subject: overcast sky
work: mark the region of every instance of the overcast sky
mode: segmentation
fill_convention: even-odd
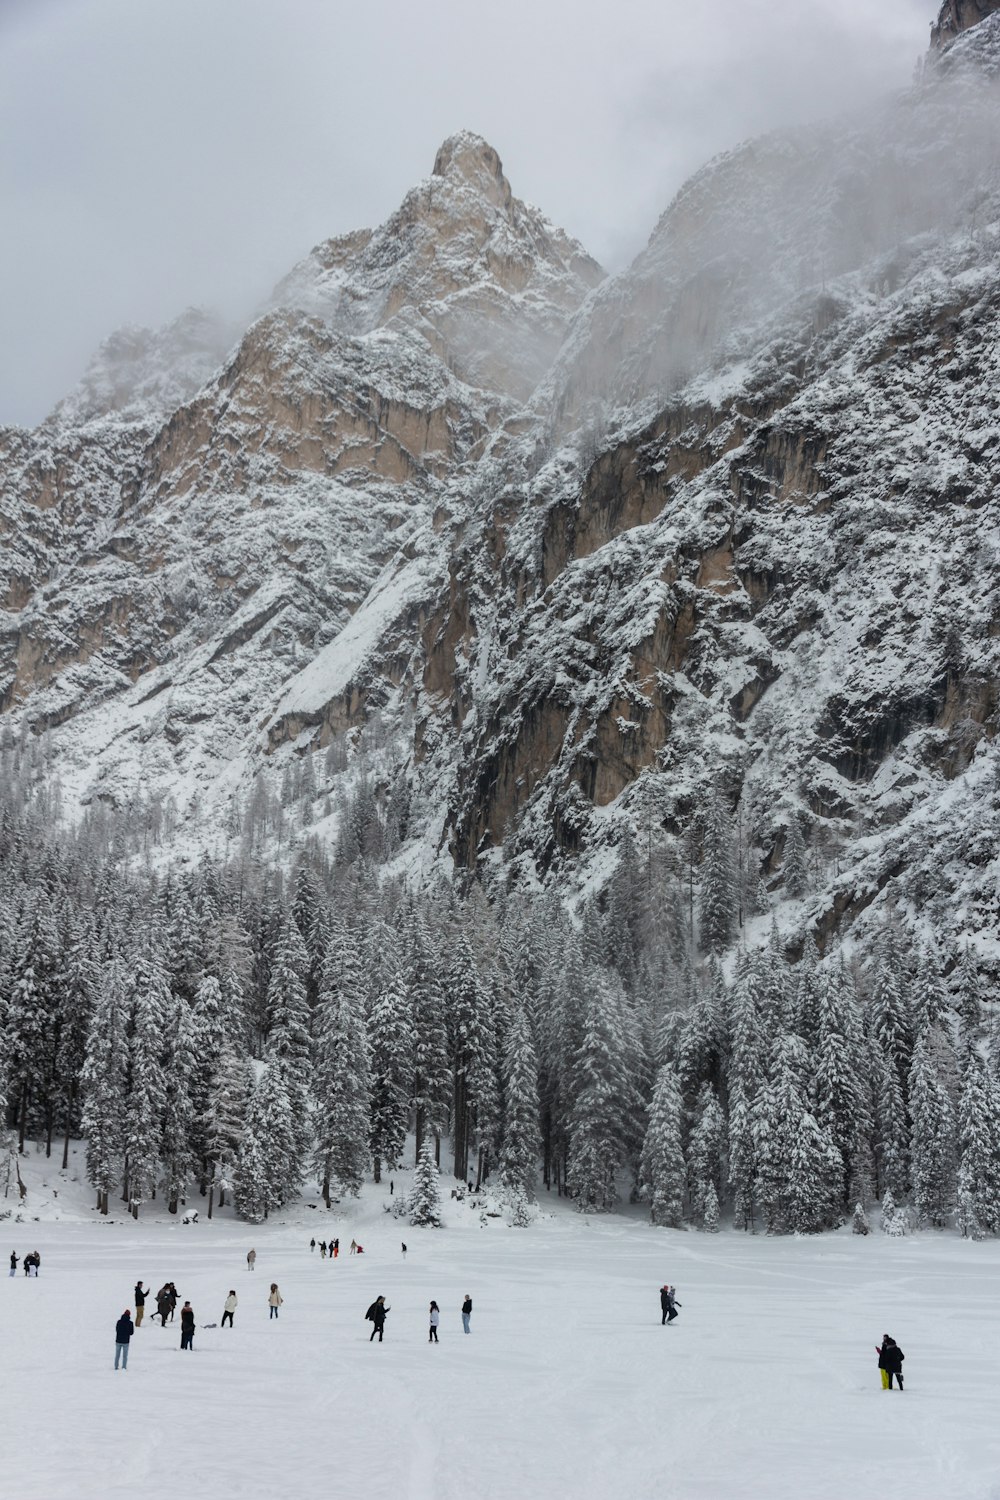
[[[73,385],[101,338],[123,322],[162,323],[195,302],[247,319],[271,287],[310,246],[328,236],[385,219],[412,184],[428,174],[441,139],[462,127],[477,130],[498,149],[515,193],[537,204],[612,270],[628,262],[684,178],[715,152],[772,126],[852,108],[908,82],[926,43],[937,0],[509,0],[492,7],[466,0],[383,0],[378,7],[338,0],[0,0],[0,422],[36,422]]]

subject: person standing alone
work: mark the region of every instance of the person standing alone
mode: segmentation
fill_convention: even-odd
[[[371,1321],[373,1325],[370,1341],[374,1341],[377,1333],[379,1343],[383,1341],[384,1328],[386,1316],[390,1309],[385,1303],[385,1297],[380,1295],[371,1305],[365,1315],[366,1319]]]
[[[438,1328],[440,1320],[440,1311],[439,1306],[436,1301],[432,1300],[430,1304],[429,1315],[429,1342],[438,1343]]]
[[[470,1323],[472,1308],[472,1300],[470,1295],[466,1294],[461,1309],[462,1315],[463,1329],[465,1334],[470,1334]]]
[[[116,1342],[114,1369],[118,1371],[120,1359],[123,1369],[127,1369],[127,1365],[130,1339],[134,1330],[130,1309],[126,1309],[116,1324],[115,1336]]]
[[[181,1310],[181,1350],[187,1349],[193,1351],[193,1339],[195,1328],[195,1317],[190,1301],[185,1301]]]
[[[234,1289],[230,1289],[224,1305],[224,1311],[222,1317],[221,1326],[225,1327],[227,1319],[231,1328],[233,1327],[233,1315],[237,1306],[238,1299]]]
[[[247,1262],[249,1270],[252,1271],[255,1269],[256,1253],[255,1249],[251,1249],[247,1256]]]
[[[278,1318],[278,1312],[283,1299],[278,1288],[277,1283],[272,1283],[270,1287],[269,1302],[270,1313],[269,1314],[269,1320],[273,1318]]]

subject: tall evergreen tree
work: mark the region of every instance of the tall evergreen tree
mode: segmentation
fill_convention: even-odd
[[[663,1065],[657,1076],[640,1164],[640,1189],[651,1202],[651,1223],[668,1227],[679,1227],[683,1220],[685,1176],[685,1167],[681,1135],[683,1105],[676,1074],[669,1065]]]
[[[499,1175],[504,1187],[522,1190],[528,1197],[532,1197],[541,1145],[539,1126],[538,1066],[535,1051],[526,1017],[519,1007],[514,1013],[508,1034],[504,1063],[505,1098],[503,1143],[499,1161]]]
[[[367,1168],[371,1133],[368,1041],[359,999],[350,987],[338,987],[339,955],[335,946],[331,946],[320,978],[319,1003],[320,1024],[315,1085],[317,1120],[314,1165],[326,1207],[330,1206],[331,1183],[339,1193],[358,1194]]]

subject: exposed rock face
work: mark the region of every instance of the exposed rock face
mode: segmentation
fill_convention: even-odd
[[[995,745],[1000,689],[1000,526],[995,487],[1000,421],[1000,200],[992,172],[1000,126],[988,81],[1000,56],[1000,18],[990,18],[955,42],[921,85],[864,121],[753,142],[709,165],[678,194],[632,268],[607,282],[581,249],[513,197],[496,153],[476,136],[454,136],[387,224],[322,244],[278,288],[272,308],[198,388],[187,352],[179,361],[177,404],[165,413],[142,346],[134,360],[145,403],[102,377],[37,433],[2,433],[5,610],[0,635],[4,704],[36,729],[51,726],[70,796],[196,791],[218,820],[259,770],[326,746],[380,715],[393,754],[378,775],[407,777],[415,798],[411,840],[470,869],[503,853],[531,873],[560,866],[596,878],[623,824],[684,850],[704,800],[720,795],[776,882],[789,814],[803,818],[820,873],[811,916],[820,935],[861,915],[900,879],[986,924],[1000,783]]]
[[[943,49],[960,34],[976,26],[1000,8],[1000,0],[945,0],[931,32],[931,47],[937,49]]]

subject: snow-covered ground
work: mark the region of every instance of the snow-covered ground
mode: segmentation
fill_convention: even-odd
[[[1000,1432],[994,1415],[1000,1376],[1000,1245],[929,1234],[895,1241],[839,1235],[790,1241],[654,1230],[634,1216],[583,1220],[559,1203],[531,1229],[514,1229],[449,1201],[447,1229],[420,1232],[383,1213],[384,1187],[341,1209],[298,1207],[281,1222],[255,1229],[228,1218],[188,1226],[158,1218],[97,1224],[76,1187],[62,1188],[66,1217],[57,1223],[38,1181],[22,1221],[3,1220],[0,1252],[41,1252],[40,1278],[0,1277],[0,1389],[5,1393],[0,1492],[18,1500],[89,1500],[93,1497],[357,1497],[361,1500],[554,1500],[771,1498],[1000,1497]],[[134,1337],[127,1373],[113,1372],[114,1326],[140,1275],[153,1292],[169,1278],[196,1309],[194,1354],[181,1353],[179,1321],[164,1330],[148,1318]],[[888,1331],[907,1355],[904,1393],[881,1391],[874,1346]],[[379,1292],[392,1304],[384,1343],[371,1346],[364,1311]],[[657,1287],[666,1279],[676,1282],[683,1311],[674,1327],[661,1327]],[[309,1235],[340,1235],[343,1253],[335,1263],[308,1251]],[[426,1310],[432,1296],[443,1308],[439,1347],[428,1346]],[[218,1326],[229,1287],[240,1297],[233,1331]],[[285,1300],[278,1321],[268,1321],[267,1291],[275,1279]],[[475,1299],[471,1335],[463,1336],[459,1307],[466,1291]],[[362,1258],[345,1253],[353,1235],[366,1247]],[[253,1275],[244,1260],[252,1244],[259,1254]]]

